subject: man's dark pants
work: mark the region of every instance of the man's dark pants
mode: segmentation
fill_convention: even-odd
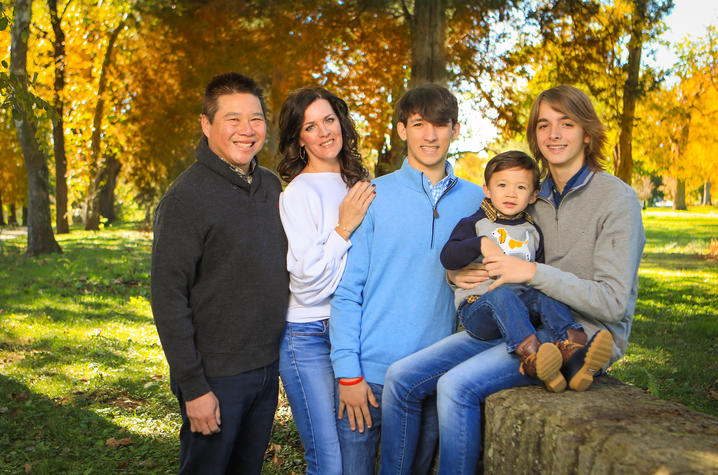
[[[180,432],[180,474],[260,474],[265,453],[270,437],[274,414],[277,406],[278,388],[278,361],[267,366],[232,376],[206,379],[220,403],[221,432],[210,436],[191,432],[182,396],[175,382],[171,381],[172,391],[178,398],[182,419],[182,426]]]

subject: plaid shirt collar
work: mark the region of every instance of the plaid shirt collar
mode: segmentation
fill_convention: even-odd
[[[227,164],[232,171],[233,171],[250,184],[252,183],[253,176],[257,163],[256,157],[253,157],[249,165],[249,170],[247,174],[241,168],[236,166],[225,160],[221,157],[219,157],[223,162]]]
[[[535,224],[527,211],[525,210],[514,216],[507,216],[503,214],[494,207],[490,199],[491,198],[484,198],[481,205],[481,208],[485,213],[487,217],[491,222],[495,222],[500,219],[505,220],[515,220],[524,219],[531,224]]]

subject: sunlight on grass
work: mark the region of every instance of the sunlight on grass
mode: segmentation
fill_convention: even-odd
[[[36,473],[80,472],[104,473],[121,463],[132,473],[175,473],[177,456],[176,435],[179,428],[175,399],[169,390],[167,365],[153,324],[149,300],[149,259],[151,248],[151,234],[122,229],[97,233],[80,231],[58,237],[64,253],[30,260],[22,257],[22,243],[17,240],[5,241],[6,256],[0,256],[0,299],[3,303],[0,309],[0,413],[5,411],[12,416],[0,418],[0,450],[10,471],[17,472],[28,459],[42,460],[32,467]],[[132,445],[117,449],[104,444],[109,437],[131,437]],[[38,427],[39,432],[24,433],[22,426]],[[13,450],[19,441],[27,451]],[[48,450],[38,450],[41,443]]]
[[[705,283],[710,283],[716,281],[717,277],[715,272],[710,272],[710,269],[701,271],[672,270],[656,268],[652,269],[643,265],[639,271],[639,277],[668,278],[680,279],[684,280],[687,278],[695,280],[699,280]]]

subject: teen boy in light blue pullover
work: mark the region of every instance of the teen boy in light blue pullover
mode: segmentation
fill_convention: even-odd
[[[447,283],[439,255],[456,222],[476,208],[483,198],[483,193],[478,186],[455,177],[446,157],[450,143],[459,133],[457,100],[445,87],[427,84],[408,91],[397,104],[397,133],[407,144],[408,156],[399,170],[375,180],[376,196],[362,223],[353,234],[344,275],[333,297],[330,322],[331,356],[335,375],[338,380],[337,400],[338,426],[344,474],[373,474],[381,421],[381,393],[387,368],[395,361],[428,346],[453,332],[455,325],[453,294]],[[435,418],[430,415],[422,432],[422,440],[427,448],[425,460],[417,461],[415,473],[428,471],[437,434]]]

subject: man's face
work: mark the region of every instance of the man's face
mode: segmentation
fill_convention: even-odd
[[[553,108],[547,101],[543,101],[539,108],[539,116],[535,130],[539,150],[548,163],[550,171],[565,171],[570,175],[576,173],[583,165],[585,161],[584,149],[589,140],[582,126],[562,112]]]
[[[210,149],[221,158],[247,172],[252,159],[263,147],[266,136],[266,124],[260,101],[255,95],[248,93],[235,93],[218,96],[218,108],[211,123],[207,116],[203,115],[201,119],[202,130],[208,141]]]
[[[397,131],[401,139],[407,142],[408,157],[410,165],[416,169],[423,172],[427,170],[443,167],[447,155],[451,140],[458,136],[459,130],[459,124],[455,124],[452,128],[451,124],[437,125],[430,123],[417,113],[413,113],[408,118],[406,124],[399,122],[397,126]]]

